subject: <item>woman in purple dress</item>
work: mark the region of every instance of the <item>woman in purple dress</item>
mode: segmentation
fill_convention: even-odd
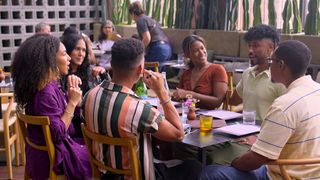
[[[15,100],[17,101],[18,105],[25,108],[26,114],[38,116],[49,116],[50,120],[50,129],[55,149],[56,157],[54,165],[54,171],[58,174],[64,174],[69,179],[91,179],[91,169],[86,147],[81,139],[73,139],[74,128],[71,122],[75,108],[80,104],[82,97],[82,92],[79,87],[81,84],[81,79],[74,75],[68,76],[68,92],[63,92],[59,85],[59,79],[61,75],[66,75],[68,72],[70,58],[66,52],[65,47],[58,38],[45,34],[38,34],[29,38],[20,46],[15,55],[12,65],[12,74],[14,85]],[[26,144],[26,173],[33,179],[48,179],[49,175],[49,160],[47,152],[34,149]],[[45,145],[44,135],[40,126],[28,126],[28,137],[34,144]]]

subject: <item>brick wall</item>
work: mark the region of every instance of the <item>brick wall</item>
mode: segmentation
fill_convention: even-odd
[[[101,0],[0,0],[0,67],[6,67],[10,66],[12,60],[15,52],[21,43],[27,38],[31,36],[35,33],[35,25],[41,22],[45,22],[51,25],[51,30],[53,35],[60,37],[66,27],[74,24],[81,31],[91,34],[95,20],[101,18]]]

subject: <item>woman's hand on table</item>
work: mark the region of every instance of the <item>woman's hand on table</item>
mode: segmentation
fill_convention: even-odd
[[[172,97],[177,100],[185,99],[188,94],[192,94],[191,95],[194,93],[192,91],[184,90],[185,89],[176,88],[176,90],[173,94]]]

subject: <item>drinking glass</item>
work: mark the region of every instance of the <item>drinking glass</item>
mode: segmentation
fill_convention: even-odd
[[[210,132],[212,130],[212,126],[213,120],[212,116],[202,115],[200,115],[200,132]]]
[[[184,64],[184,54],[183,53],[179,53],[178,56],[178,58],[177,63],[181,65],[182,64]]]
[[[250,125],[255,125],[256,115],[256,111],[243,111],[243,124]]]

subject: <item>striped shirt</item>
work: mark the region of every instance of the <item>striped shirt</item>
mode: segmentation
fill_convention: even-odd
[[[149,104],[138,98],[130,88],[118,85],[111,82],[103,81],[102,83],[88,92],[84,98],[84,112],[83,112],[87,126],[91,131],[113,137],[136,137],[139,146],[137,150],[139,159],[142,179],[150,180],[155,179],[154,174],[153,157],[151,145],[151,133],[158,131],[158,123],[162,121],[163,117],[158,110],[154,108]],[[96,156],[96,158],[105,164],[111,165],[112,167],[128,169],[129,165],[128,149],[112,146],[103,145],[99,143],[95,143],[92,150]]]
[[[262,125],[261,131],[255,144],[253,145],[251,150],[270,159],[291,159],[314,158],[320,158],[320,89],[320,85],[312,80],[310,76],[304,76],[291,83],[286,94],[277,98],[271,106]],[[285,166],[290,176],[295,179],[320,179],[320,164],[315,165],[309,165]],[[281,179],[279,167],[270,165],[268,167],[268,175],[270,179]]]

